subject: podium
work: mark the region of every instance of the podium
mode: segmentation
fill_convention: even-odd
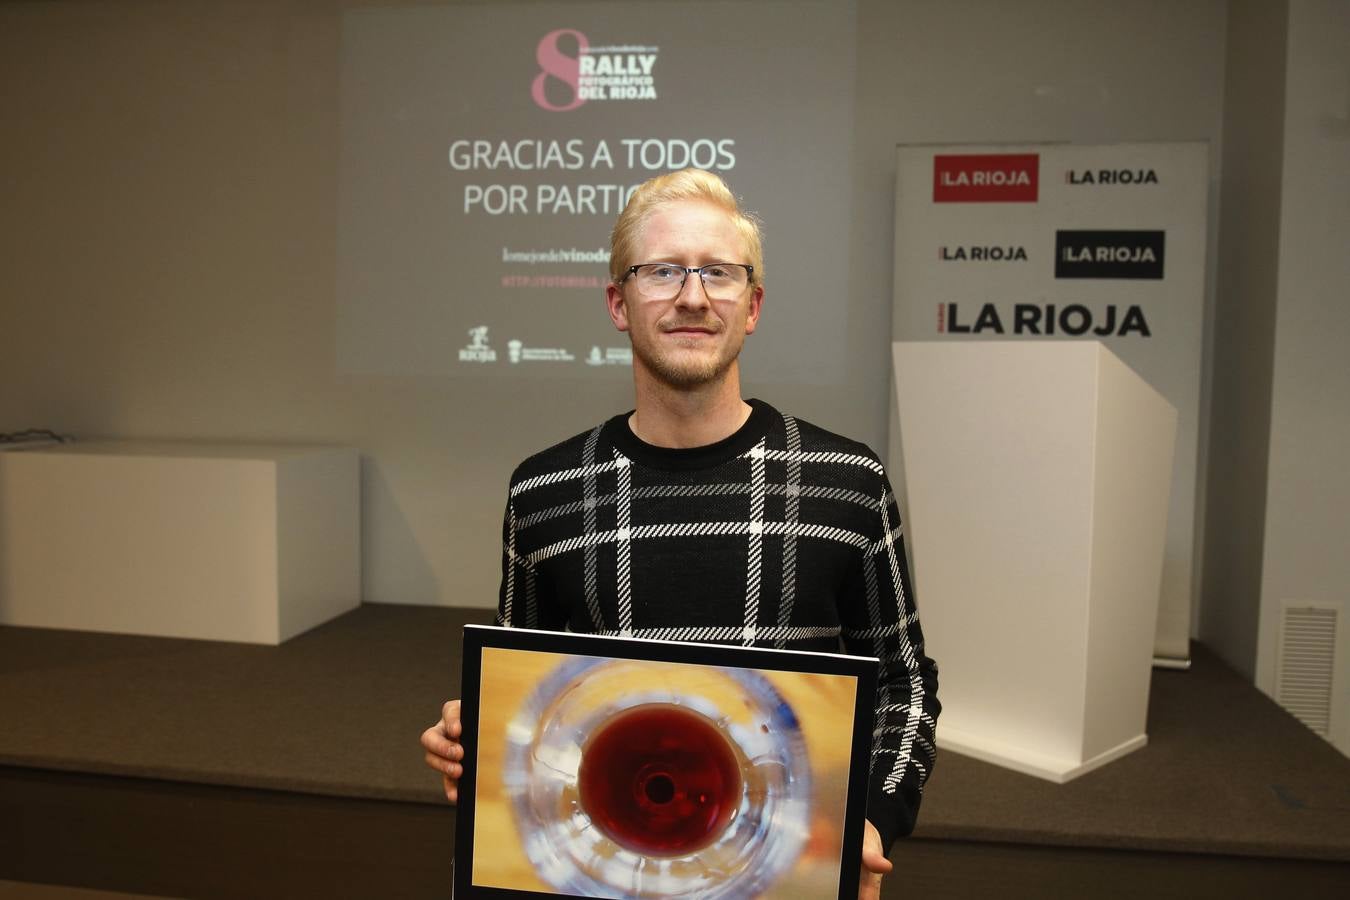
[[[1162,568],[1177,417],[1175,409],[1121,361],[1097,342],[899,342],[892,345],[915,577],[928,651],[940,666],[939,746],[1061,784],[1143,746]]]
[[[361,599],[359,455],[355,449],[330,446],[93,441],[0,454],[0,624],[276,645],[356,607]]]

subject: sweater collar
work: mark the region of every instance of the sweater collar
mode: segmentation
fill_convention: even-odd
[[[710,468],[726,462],[748,451],[768,433],[777,415],[776,410],[764,401],[753,399],[747,401],[752,408],[751,414],[738,430],[726,438],[715,443],[693,448],[671,448],[652,445],[638,438],[627,425],[631,410],[611,418],[603,427],[603,437],[617,451],[640,465],[667,470],[684,470]]]

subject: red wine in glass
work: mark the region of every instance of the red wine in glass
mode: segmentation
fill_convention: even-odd
[[[682,856],[706,847],[722,832],[740,803],[742,787],[739,757],[726,736],[706,716],[674,704],[654,703],[627,709],[604,721],[585,744],[578,774],[578,786],[581,806],[600,829],[619,845],[648,856]]]

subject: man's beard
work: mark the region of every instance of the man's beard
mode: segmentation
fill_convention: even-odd
[[[714,382],[722,377],[736,361],[741,348],[741,342],[734,345],[723,343],[716,354],[681,352],[680,348],[661,352],[655,340],[650,347],[646,341],[631,340],[634,355],[659,381],[671,387],[685,389],[698,387]]]

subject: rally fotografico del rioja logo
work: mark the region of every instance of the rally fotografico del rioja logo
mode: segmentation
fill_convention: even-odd
[[[539,68],[531,83],[531,96],[536,105],[548,111],[561,112],[573,110],[590,101],[642,101],[658,99],[655,70],[659,55],[659,47],[633,44],[593,46],[585,34],[575,29],[557,29],[543,36],[536,46],[535,58]]]

